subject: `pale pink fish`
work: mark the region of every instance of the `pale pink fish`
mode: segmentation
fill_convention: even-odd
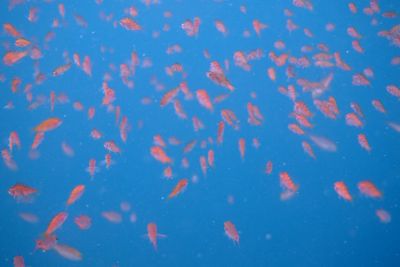
[[[116,145],[114,141],[106,141],[104,144],[104,148],[111,152],[116,153],[121,153],[121,149]]]
[[[324,137],[312,135],[309,135],[310,138],[319,148],[328,152],[335,152],[337,151],[337,147],[335,143],[332,141]]]
[[[66,245],[56,244],[53,247],[56,252],[63,257],[69,260],[75,261],[79,261],[82,260],[82,255],[79,251],[72,247]]]

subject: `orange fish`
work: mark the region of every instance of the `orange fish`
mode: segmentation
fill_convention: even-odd
[[[368,197],[375,198],[381,198],[382,196],[382,194],[374,184],[370,181],[362,181],[357,184],[357,185],[360,192],[364,195]]]
[[[69,197],[67,201],[67,205],[70,205],[77,201],[82,195],[84,193],[85,187],[84,185],[78,185],[72,190]]]
[[[15,46],[20,47],[25,47],[31,44],[31,42],[30,41],[23,38],[20,38],[15,41]]]
[[[359,134],[358,137],[358,141],[361,147],[365,149],[365,150],[369,152],[370,150],[371,152],[371,148],[367,139],[365,135],[363,134]]]
[[[62,120],[58,119],[60,118],[50,118],[46,120],[45,120],[35,127],[34,130],[36,132],[44,132],[52,130],[58,127],[62,124]]]
[[[340,197],[348,201],[352,201],[352,197],[349,192],[347,187],[343,181],[339,181],[334,183],[334,189]]]
[[[180,193],[186,188],[188,184],[188,180],[186,179],[181,179],[177,184],[171,193],[168,195],[168,199],[170,199],[177,196]]]
[[[133,20],[129,18],[124,18],[119,21],[120,25],[127,30],[135,31],[140,30],[141,30],[141,26],[138,24]]]
[[[55,231],[62,226],[68,217],[68,213],[66,212],[60,212],[53,217],[48,226],[45,232],[45,236],[49,236],[50,235]]]
[[[3,57],[3,63],[6,65],[12,65],[16,63],[27,55],[28,52],[26,51],[9,51],[11,52],[7,52]]]
[[[44,138],[44,132],[37,132],[35,135],[34,140],[31,146],[31,149],[37,149],[43,140]]]
[[[153,146],[150,151],[152,156],[157,160],[161,162],[162,163],[171,163],[172,161],[167,155],[163,149],[161,147],[157,146]]]

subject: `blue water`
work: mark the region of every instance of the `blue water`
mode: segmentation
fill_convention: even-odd
[[[2,55],[9,51],[30,51],[34,44],[42,51],[43,58],[33,60],[27,56],[11,66],[1,63],[0,72],[5,78],[0,87],[0,107],[12,101],[14,109],[0,108],[1,150],[8,149],[8,136],[13,131],[17,132],[23,146],[10,152],[19,169],[14,171],[0,163],[0,266],[13,266],[13,257],[19,255],[24,257],[27,266],[400,266],[399,204],[400,200],[400,133],[389,127],[388,122],[400,123],[400,101],[385,90],[390,83],[399,87],[400,68],[390,63],[400,49],[376,33],[400,24],[399,18],[383,18],[384,11],[400,11],[397,1],[379,1],[380,12],[370,16],[363,13],[370,1],[354,1],[359,10],[355,15],[350,12],[347,1],[312,0],[313,10],[296,7],[289,1],[165,1],[148,5],[141,1],[106,1],[98,5],[93,1],[64,1],[66,17],[59,16],[57,1],[27,1],[10,9],[7,0],[0,4],[0,23],[10,23],[32,44],[25,48],[15,48],[15,39],[4,31],[0,34]],[[329,47],[329,55],[340,51],[341,58],[353,68],[346,72],[336,67],[322,68],[311,65],[307,68],[294,67],[296,76],[290,79],[284,74],[289,62],[279,68],[267,57],[270,51],[295,57],[307,56],[313,65],[312,56],[320,52],[316,46],[322,43]],[[35,241],[41,237],[53,216],[66,209],[69,218],[55,233],[59,243],[74,247],[82,253],[82,260],[74,261],[64,258],[53,249],[43,252],[35,249]],[[331,74],[335,75],[328,89],[318,100],[327,100],[331,95],[336,99],[340,112],[336,120],[328,119],[314,106],[311,94],[303,92],[295,80],[302,78],[317,82]],[[302,137],[288,130],[288,124],[297,122],[290,116],[294,102],[278,91],[278,86],[295,85],[298,101],[303,101],[314,115],[310,120],[313,125]],[[115,114],[102,105],[102,85],[106,72],[113,78],[107,83],[117,93],[113,106],[121,106],[121,116],[127,116],[129,124],[127,143],[121,140]],[[180,146],[169,145],[164,149],[172,159],[173,180],[163,178],[164,165],[153,158],[150,152],[154,136],[160,134],[166,143],[171,136],[181,140]],[[163,95],[184,80],[195,97],[187,101],[181,92],[177,97],[189,118],[185,120],[176,116],[172,103],[162,108],[159,103]],[[62,121],[61,127],[48,132],[37,150],[39,157],[33,160],[29,155],[35,133],[33,128],[48,117],[59,117]],[[208,79],[206,75],[211,61],[218,61],[223,68],[225,58],[231,63],[225,75],[236,88],[231,92]],[[129,89],[120,79],[119,64],[129,64],[131,52],[136,52],[141,63],[151,58],[152,67],[136,66],[133,89]],[[238,131],[225,123],[224,144],[216,145],[217,125],[222,119],[220,112],[224,109],[232,109],[241,123]],[[248,53],[258,48],[263,51],[263,58],[249,62],[252,71],[247,72],[234,65],[233,54],[237,51]],[[39,191],[30,202],[18,201],[8,194],[8,189],[16,183],[28,185]],[[282,202],[279,173],[287,171],[299,188],[292,198]],[[199,105],[194,92],[204,88],[211,98],[229,93],[227,100],[215,104],[212,112]],[[346,125],[345,115],[351,112],[350,102],[359,103],[365,116],[362,129]],[[119,20],[130,16],[123,11],[133,5],[138,11],[138,16],[133,18],[143,28],[139,31],[128,31],[119,25]],[[122,154],[112,154],[114,163],[108,170],[101,163],[106,153],[103,143],[112,139],[122,150]],[[379,199],[370,198],[358,192],[357,182],[371,180],[384,195]],[[352,76],[369,66],[375,72],[370,86],[352,86]],[[309,134],[326,137],[337,145],[337,152],[323,151],[308,138]],[[145,236],[149,222],[157,223],[158,231],[168,237],[159,239],[157,252]],[[249,125],[246,106],[248,102],[258,106],[264,118],[260,126]],[[89,57],[92,64],[92,76],[87,75],[71,61],[73,53]],[[206,177],[201,170],[198,157],[206,156],[209,148],[215,151],[215,168],[208,168]],[[180,28],[183,21],[201,18],[198,36],[190,37]],[[337,181],[345,181],[354,200],[350,202],[338,197],[332,186]],[[352,25],[362,36],[360,43],[366,52],[360,54],[351,47],[352,38],[345,31]],[[79,184],[87,186],[83,196],[67,209],[65,203],[72,189]],[[33,102],[44,96],[46,102],[31,111],[24,92],[26,84],[32,84]],[[240,241],[237,245],[224,232],[224,221],[232,221],[239,232]],[[182,177],[190,180],[186,190],[173,199],[165,199]],[[92,218],[91,228],[83,232],[74,223],[74,218],[82,213]],[[50,112],[50,91],[69,96],[66,105],[56,102],[54,111]],[[114,211],[122,214],[122,222],[115,224],[108,221],[100,214],[104,211]],[[73,66],[61,76],[52,77],[54,68],[67,63],[64,52]],[[367,153],[357,142],[358,133],[366,134],[372,150]],[[318,159],[312,159],[302,150],[301,141],[309,141]],[[374,212],[382,208],[391,214],[390,223],[382,223]],[[92,179],[86,169],[90,159],[96,159],[99,170]],[[215,19],[223,21],[229,31],[226,38],[214,28]],[[40,220],[30,224],[19,217],[20,212],[34,213]],[[166,74],[165,67],[181,63],[185,73]],[[258,37],[252,25],[254,18],[268,25]],[[195,115],[206,125],[204,129],[194,132],[191,119]],[[379,113],[370,103],[377,98],[385,105],[386,114]],[[244,160],[239,156],[238,141],[241,137],[247,141]],[[74,149],[74,157],[67,157],[60,148],[63,141]],[[176,43],[182,47],[182,53],[167,55],[166,48]],[[41,84],[35,83],[34,71],[37,66],[47,79]],[[186,155],[182,153],[184,144],[197,139],[196,147]],[[30,8],[39,9],[38,18],[34,23],[27,19]],[[268,78],[266,70],[273,66],[278,74],[275,83]],[[285,23],[289,17],[299,28],[289,34]],[[10,91],[14,76],[22,81],[16,94]],[[100,140],[91,139],[90,132],[94,127],[104,134]],[[83,17],[89,26],[83,28],[75,22],[74,15]],[[154,76],[165,87],[159,92],[150,82]],[[265,174],[266,161],[273,161],[273,174]],[[273,45],[278,40],[285,42],[286,48],[279,52]],[[95,118],[87,120],[88,107],[96,108]],[[190,163],[189,169],[181,168],[181,159],[186,156]],[[75,101],[81,102],[85,109],[77,112],[72,106]],[[132,205],[128,213],[120,209],[121,201]],[[313,52],[304,53],[300,50],[303,45],[313,46]],[[251,144],[255,136],[262,145],[256,150]],[[48,42],[43,39],[50,30],[56,36]],[[314,38],[305,37],[303,28],[311,29]],[[100,18],[101,12],[113,16],[109,22]],[[324,30],[327,23],[336,24],[333,32]],[[199,144],[209,138],[214,140],[203,149]],[[148,106],[141,103],[145,96],[153,101]],[[138,215],[136,223],[128,220],[131,213]],[[202,56],[205,48],[211,54],[210,60]],[[59,28],[51,28],[54,18],[59,21]],[[285,17],[284,9],[292,10],[293,16]],[[171,18],[163,17],[165,10],[173,13]],[[246,15],[240,12],[241,4],[247,8]],[[245,30],[251,32],[248,38],[242,37]],[[162,30],[164,24],[171,26],[169,31]],[[151,37],[154,31],[159,32],[159,38]],[[371,19],[377,19],[377,25],[371,25]]]

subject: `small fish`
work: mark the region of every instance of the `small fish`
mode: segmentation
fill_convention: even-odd
[[[226,221],[225,220],[224,225],[225,234],[232,240],[237,244],[239,244],[239,241],[240,237],[238,233],[234,224],[230,221]]]
[[[150,241],[152,244],[155,250],[157,251],[157,237],[160,237],[163,238],[167,236],[163,234],[159,234],[157,231],[157,226],[156,224],[151,222],[147,224],[147,236]]]

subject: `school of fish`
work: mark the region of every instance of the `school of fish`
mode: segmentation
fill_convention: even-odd
[[[142,231],[156,252],[164,250],[160,238],[174,239],[173,233],[164,233],[162,221],[137,216],[129,201],[121,201],[119,210],[105,210],[97,214],[75,212],[75,205],[97,205],[84,196],[93,193],[91,186],[102,183],[100,177],[112,169],[127,167],[119,162],[140,165],[143,158],[158,172],[165,194],[159,196],[163,206],[175,202],[187,202],[194,184],[207,183],[209,179],[219,179],[213,172],[230,168],[223,159],[237,157],[236,164],[244,166],[255,157],[262,157],[258,173],[270,182],[279,201],[296,201],[305,186],[301,183],[311,177],[302,177],[290,166],[275,159],[266,144],[270,131],[279,131],[280,140],[272,140],[276,146],[290,141],[293,151],[274,151],[289,158],[296,153],[304,155],[307,169],[322,160],[331,171],[329,197],[337,198],[338,205],[363,205],[363,200],[380,201],[385,197],[384,188],[388,185],[377,177],[335,177],[335,166],[330,166],[329,156],[354,157],[343,154],[344,144],[337,141],[335,127],[347,127],[347,145],[353,150],[373,156],[376,147],[386,145],[369,141],[371,136],[378,134],[369,128],[373,119],[379,117],[384,129],[400,134],[400,37],[399,4],[391,10],[381,9],[379,0],[357,1],[339,1],[343,9],[355,19],[344,29],[339,21],[326,21],[325,25],[302,24],[302,17],[318,16],[318,0],[284,0],[284,8],[272,11],[265,2],[265,17],[255,17],[252,13],[254,7],[235,1],[206,1],[203,5],[227,6],[233,16],[242,17],[246,24],[229,25],[216,13],[205,16],[182,17],[179,10],[171,10],[160,0],[126,1],[119,13],[108,12],[104,0],[95,0],[91,11],[75,9],[70,2],[46,1],[38,6],[31,2],[22,0],[11,0],[1,3],[2,12],[9,12],[8,21],[2,20],[2,65],[0,71],[1,90],[10,92],[0,95],[2,117],[31,125],[24,129],[11,121],[1,122],[14,127],[11,131],[0,128],[2,165],[1,170],[1,184],[12,173],[30,175],[29,166],[21,163],[23,156],[34,165],[42,159],[41,149],[51,151],[51,158],[62,158],[65,165],[80,171],[82,178],[73,181],[61,204],[64,208],[41,217],[28,209],[15,215],[32,225],[40,224],[42,231],[37,233],[37,240],[28,240],[35,250],[55,252],[68,261],[84,261],[87,252],[78,250],[79,244],[67,244],[57,236],[69,222],[76,224],[75,231],[88,231],[101,220],[120,225],[128,217],[131,224],[143,219],[146,226]],[[130,34],[132,40],[123,40],[125,54],[116,53],[120,48],[103,44],[98,36],[89,49],[68,50],[68,45],[55,49],[51,43],[73,27],[78,28],[78,34],[90,36],[92,20],[117,34]],[[33,174],[26,180],[8,180],[8,195],[15,200],[15,205],[33,206],[50,188],[34,179]],[[239,241],[247,238],[241,231],[247,227],[238,223],[239,219],[229,217],[218,222],[220,230],[240,250]],[[379,39],[392,56],[373,63],[361,60],[372,49],[366,38]],[[219,52],[209,44],[199,41],[202,35],[218,40],[231,40],[238,49]],[[142,36],[148,36],[158,51],[152,56],[135,49],[134,43],[141,41]],[[383,206],[370,212],[383,225],[391,222],[390,209]],[[31,35],[29,30],[19,26],[21,20],[27,20],[30,24],[47,28],[44,36]],[[80,153],[82,143],[94,144],[95,149],[85,149],[91,156],[79,165],[72,161]],[[131,112],[134,106],[141,106],[149,112],[162,112],[166,116],[152,120],[144,113]],[[145,142],[146,150],[135,151],[137,159],[125,159],[134,142]],[[201,45],[202,54],[195,55],[199,63],[186,61],[184,56],[193,53],[191,47]],[[259,97],[262,90],[281,99],[285,106],[280,107],[268,99]],[[79,142],[73,135],[83,123],[91,128]],[[10,255],[16,267],[25,267],[26,255]],[[385,77],[377,77],[379,63],[389,67],[394,71]],[[148,23],[146,12],[160,12],[158,23]],[[295,35],[304,41],[294,50],[289,41]],[[59,171],[49,163],[40,172],[52,171],[55,180]],[[241,50],[240,42],[256,41],[254,48]],[[328,40],[339,39],[346,44],[347,50],[337,50],[338,43]],[[370,106],[360,105],[358,98],[369,98]],[[286,126],[279,130],[270,122],[278,120]],[[137,188],[132,180],[132,190],[151,192],[151,188]],[[373,84],[380,79],[387,81],[383,89]],[[181,40],[169,38],[175,30],[181,34]],[[75,83],[75,76],[88,81],[82,86]],[[159,57],[170,62],[159,70]],[[369,25],[357,25],[360,17],[370,21]],[[185,136],[177,129],[182,126],[189,133]],[[148,129],[154,134],[142,136],[143,129]],[[228,145],[229,156],[219,152]],[[379,91],[378,98],[364,92]],[[279,13],[284,22],[271,19]],[[227,203],[233,205],[235,196],[229,196]],[[242,183],[252,183],[252,177],[247,177]],[[262,86],[249,82],[253,79],[261,82]],[[337,83],[337,79],[348,81],[345,85]],[[127,101],[126,92],[134,97]]]

